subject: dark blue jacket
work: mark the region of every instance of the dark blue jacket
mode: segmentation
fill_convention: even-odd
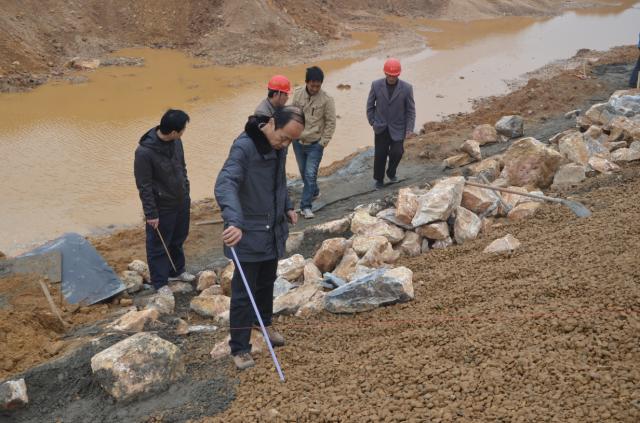
[[[245,131],[234,141],[227,158],[216,180],[214,194],[222,212],[225,227],[232,226],[240,228],[243,233],[242,239],[236,247],[236,252],[240,261],[255,262],[282,258],[285,253],[285,246],[289,231],[286,211],[292,209],[287,190],[285,167],[287,150],[274,150],[257,125],[268,122],[268,117],[259,117],[251,116],[245,127]],[[229,258],[233,258],[230,251],[225,245],[225,255]]]
[[[157,126],[146,132],[140,139],[139,144],[135,152],[134,169],[135,178],[146,219],[158,218],[159,210],[172,210],[183,207],[185,203],[189,198],[190,185],[188,180],[183,148],[181,140],[166,142],[159,139],[157,135]]]

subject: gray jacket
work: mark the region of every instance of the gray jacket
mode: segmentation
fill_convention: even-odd
[[[264,98],[258,105],[255,110],[254,115],[259,116],[266,116],[271,117],[273,116],[275,112],[275,108],[271,103],[268,98]]]
[[[269,118],[251,116],[245,127],[245,131],[234,141],[227,159],[216,180],[214,194],[222,212],[225,227],[232,226],[240,228],[243,233],[242,239],[236,247],[236,252],[240,261],[255,262],[282,258],[285,253],[285,246],[289,231],[286,211],[293,209],[287,192],[285,168],[287,150],[274,150],[258,127],[259,123],[266,122]],[[232,258],[231,251],[225,246],[225,256]]]
[[[392,139],[395,141],[400,141],[404,140],[407,132],[413,132],[415,125],[415,105],[413,95],[413,89],[411,85],[405,81],[399,80],[391,98],[389,98],[386,83],[386,77],[373,82],[370,91],[367,102],[367,118],[375,133],[379,134],[388,128]]]

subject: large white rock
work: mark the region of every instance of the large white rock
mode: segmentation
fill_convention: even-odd
[[[478,235],[482,226],[482,221],[477,215],[463,207],[458,207],[456,210],[456,215],[454,227],[454,238],[458,244],[462,244],[467,241],[475,239]]]
[[[144,281],[142,276],[137,272],[128,270],[121,273],[121,279],[126,288],[127,293],[132,294],[137,292],[141,290],[143,286]]]
[[[233,277],[235,270],[235,266],[233,262],[229,262],[229,264],[221,271],[220,278],[220,284],[225,295],[230,296],[231,294],[231,285]]]
[[[611,160],[615,162],[626,162],[640,160],[640,150],[633,149],[629,148],[621,148],[616,150],[611,153]]]
[[[609,160],[599,157],[594,156],[589,159],[589,166],[594,170],[600,173],[605,174],[615,173],[621,171],[621,169],[618,165],[614,163]]]
[[[498,196],[494,191],[488,189],[467,185],[465,185],[463,192],[461,206],[477,214],[482,214],[492,209],[496,209],[499,201]]]
[[[389,241],[386,237],[382,236],[354,236],[352,239],[352,247],[356,253],[360,256],[362,256],[367,253],[370,249],[376,245],[381,244],[385,244]]]
[[[322,273],[318,268],[313,262],[312,260],[308,260],[305,265],[303,275],[305,285],[309,283],[317,282],[323,279]]]
[[[445,168],[449,168],[453,169],[467,165],[473,162],[474,160],[472,156],[465,152],[449,157],[443,161],[443,165]]]
[[[215,272],[210,270],[204,270],[199,276],[197,284],[197,291],[203,291],[208,288],[216,284],[217,282],[217,276]]]
[[[579,164],[572,163],[562,166],[557,172],[554,177],[553,187],[566,187],[573,186],[578,184],[586,179],[585,166]]]
[[[293,289],[285,294],[275,299],[273,305],[273,314],[281,314],[292,315],[296,313],[298,309],[310,301],[314,294],[319,291],[319,286],[313,282],[308,284],[304,284],[297,288]]]
[[[389,270],[378,270],[369,275],[353,281],[326,294],[325,299],[325,307],[327,311],[334,313],[352,313],[368,311],[383,305],[409,301],[415,298],[412,280],[413,272],[404,266]]]
[[[277,276],[284,278],[290,281],[296,281],[302,276],[304,271],[304,267],[306,263],[304,258],[301,254],[296,254],[288,258],[278,261]]]
[[[324,241],[314,257],[314,263],[322,273],[332,271],[341,259],[348,245],[348,241],[344,238],[331,238]]]
[[[633,141],[629,146],[629,147],[631,150],[640,151],[640,141]]]
[[[396,208],[396,218],[402,222],[406,224],[410,224],[412,220],[416,213],[418,206],[418,197],[411,188],[401,188],[398,192],[398,196]]]
[[[356,266],[359,260],[359,258],[357,254],[352,248],[348,248],[343,255],[342,259],[333,272],[334,275],[344,280],[350,280],[356,269]]]
[[[634,88],[632,89],[618,90],[611,95],[607,105],[610,110],[617,115],[630,117],[640,114],[640,89]]]
[[[533,138],[524,138],[513,143],[506,152],[504,157],[505,165],[503,172],[511,185],[520,186],[528,186],[541,188],[545,188],[549,187],[557,170],[562,163],[562,156],[557,152],[547,147],[539,141]]]
[[[144,262],[140,260],[133,260],[128,266],[128,270],[136,272],[141,276],[142,276],[145,282],[150,282],[150,275],[148,265]]]
[[[498,178],[502,169],[501,168],[501,162],[492,157],[491,157],[474,164],[469,167],[471,174],[477,176],[482,175],[486,177],[490,182]]]
[[[159,311],[155,309],[148,309],[144,310],[138,311],[133,310],[123,315],[111,324],[109,328],[113,330],[127,332],[142,332],[151,323],[157,321],[160,315]]]
[[[422,237],[416,233],[411,231],[407,231],[403,240],[399,245],[398,249],[402,255],[410,257],[419,256],[422,252]]]
[[[358,265],[367,267],[376,268],[384,266],[386,264],[393,264],[399,259],[400,253],[394,250],[391,244],[388,241],[379,243],[373,245],[358,262]]]
[[[352,233],[356,235],[371,236],[384,236],[393,244],[400,242],[404,236],[404,231],[400,228],[384,220],[371,216],[364,210],[357,210],[352,220],[351,229]]]
[[[583,134],[578,132],[573,132],[561,138],[558,144],[559,152],[566,158],[572,162],[583,165],[589,164],[588,163],[590,156],[586,143],[585,143]]]
[[[326,293],[322,291],[317,291],[311,298],[308,302],[299,308],[295,315],[297,317],[309,317],[320,313],[324,310]]]
[[[175,301],[174,294],[168,286],[164,286],[159,289],[157,293],[149,297],[146,303],[145,309],[154,309],[158,310],[161,315],[172,314],[175,308]]]
[[[214,317],[230,309],[230,297],[223,295],[211,295],[203,296],[202,295],[192,298],[190,305],[190,309],[196,313],[204,317]]]
[[[498,134],[495,127],[489,124],[483,124],[476,127],[473,131],[472,135],[472,139],[476,141],[481,145],[497,142],[498,138]]]
[[[482,251],[485,253],[490,253],[494,254],[509,253],[509,254],[513,252],[521,246],[520,242],[511,234],[507,234],[505,237],[495,240]]]
[[[376,216],[376,217],[385,221],[389,223],[393,226],[396,226],[405,230],[412,230],[416,229],[410,223],[406,223],[397,218],[396,213],[397,212],[396,208],[390,208],[380,211]]]
[[[478,141],[472,140],[466,140],[462,145],[460,149],[462,152],[467,153],[470,157],[476,161],[482,160],[480,145]]]
[[[522,137],[524,133],[524,121],[522,117],[515,115],[510,116],[504,116],[496,123],[495,127],[496,131],[499,135],[503,135],[509,138],[513,138]]]
[[[27,386],[24,379],[19,379],[17,380],[10,380],[0,384],[0,410],[12,410],[24,407],[28,404]]]
[[[351,216],[346,216],[346,217],[339,219],[323,223],[312,227],[307,229],[306,232],[322,233],[327,234],[337,235],[341,235],[348,231],[350,227],[351,223]]]
[[[416,227],[431,223],[437,221],[446,221],[451,214],[453,210],[461,204],[462,194],[464,187],[464,177],[450,177],[439,181],[435,186],[424,195],[419,197],[419,206],[415,216],[412,221],[412,225]]]
[[[433,240],[444,240],[450,237],[449,227],[447,222],[437,222],[422,226],[421,226],[416,229],[416,233],[423,237]]]
[[[154,334],[146,333],[138,333],[93,356],[91,360],[91,367],[94,378],[108,393],[118,401],[129,400],[144,395],[162,391],[166,389],[184,375],[185,367],[181,353],[178,347]]]

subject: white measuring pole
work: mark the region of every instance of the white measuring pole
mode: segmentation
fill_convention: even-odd
[[[278,361],[267,333],[259,311],[244,273],[234,247],[230,247],[236,265],[240,274],[254,310],[256,316],[259,322],[264,339],[267,344],[273,360],[281,381],[285,382],[285,378]]]

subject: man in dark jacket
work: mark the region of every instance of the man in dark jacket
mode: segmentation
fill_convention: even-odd
[[[182,245],[188,236],[190,215],[190,206],[189,185],[181,137],[184,133],[189,117],[184,111],[170,109],[163,116],[159,126],[153,128],[143,135],[135,152],[134,173],[146,221],[146,250],[152,285],[158,290],[167,284],[169,280],[193,281],[195,277],[185,271],[185,259]],[[175,267],[175,272],[162,242],[163,238]]]
[[[234,141],[227,159],[217,178],[214,193],[221,210],[225,228],[222,235],[225,246],[225,256],[233,258],[229,247],[234,247],[273,345],[278,346],[284,345],[284,337],[272,328],[273,289],[278,262],[285,254],[285,246],[289,231],[287,223],[297,224],[297,217],[287,193],[285,168],[287,149],[292,140],[299,138],[304,128],[305,119],[302,110],[291,105],[275,111],[273,117],[251,116],[245,126],[245,131]],[[240,370],[254,366],[250,342],[251,328],[256,319],[237,266],[232,281],[230,317],[230,349],[236,365]]]
[[[413,95],[413,89],[411,85],[399,79],[401,68],[400,62],[396,59],[390,58],[385,62],[384,67],[385,78],[373,81],[367,102],[367,118],[375,133],[375,146],[374,169],[375,188],[380,190],[384,185],[385,168],[389,159],[386,173],[391,182],[397,182],[396,171],[404,152],[403,144],[405,139],[413,136],[415,121],[415,105]]]
[[[635,88],[640,88],[639,82],[640,78],[639,74],[640,72],[640,57],[639,57],[636,64],[634,69],[632,72],[629,84],[630,84],[630,87]],[[639,39],[637,47],[640,51],[640,33],[639,35]]]

